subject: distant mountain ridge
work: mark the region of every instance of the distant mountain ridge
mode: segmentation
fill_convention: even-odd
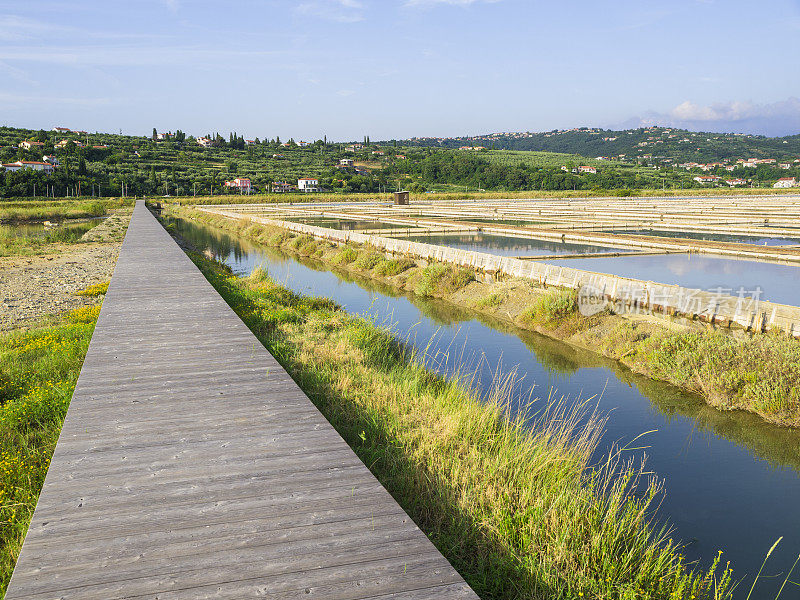
[[[600,157],[634,161],[638,159],[674,162],[701,162],[755,158],[761,159],[770,158],[781,160],[800,158],[800,135],[775,138],[745,134],[728,134],[701,132],[665,127],[645,127],[636,129],[620,130],[609,130],[597,128],[578,128],[537,133],[531,132],[508,132],[458,137],[416,137],[401,142],[409,145],[443,147],[447,148],[478,147],[494,149],[542,151],[576,154],[588,157]]]

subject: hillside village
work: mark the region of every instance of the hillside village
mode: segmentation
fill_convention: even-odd
[[[451,138],[415,138],[407,143],[395,141],[331,143],[326,140],[306,141],[248,138],[232,133],[226,138],[217,133],[196,138],[181,131],[153,131],[151,136],[130,136],[75,130],[59,125],[46,132],[0,127],[0,159],[5,175],[0,181],[0,195],[164,195],[340,192],[344,193],[392,191],[407,188],[420,193],[461,189],[602,190],[647,188],[736,187],[795,188],[800,180],[800,158],[783,153],[775,156],[762,156],[768,150],[760,147],[745,157],[729,156],[701,162],[646,152],[632,159],[625,153],[596,155],[585,153],[564,154],[492,150],[487,144],[456,145]],[[477,138],[488,144],[572,135],[589,136],[601,143],[615,143],[623,135],[639,136],[639,130],[611,136],[601,130],[576,129],[542,134],[494,134]],[[645,141],[635,143],[639,147],[691,140],[702,134],[664,130],[646,130]],[[775,139],[764,143],[773,148]]]
[[[465,137],[415,137],[406,142],[411,145],[456,148],[479,148],[560,152],[579,154],[605,160],[620,160],[671,165],[692,162],[703,164],[720,161],[753,160],[773,159],[777,162],[787,163],[800,159],[800,135],[778,138],[770,138],[747,134],[728,134],[697,132],[661,127],[651,127],[617,131],[594,128],[581,127],[547,132],[504,132]]]

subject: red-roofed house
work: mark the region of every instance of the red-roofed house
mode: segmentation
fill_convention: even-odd
[[[237,188],[240,192],[245,193],[250,193],[252,189],[252,185],[250,179],[246,178],[237,178],[233,180],[225,182],[225,187],[233,188]]]
[[[798,183],[795,177],[786,177],[785,178],[781,178],[777,180],[777,182],[772,186],[775,188],[789,188],[796,187]]]
[[[36,147],[43,147],[44,143],[36,141],[23,141],[19,143],[19,147],[25,149],[29,150]]]
[[[54,171],[54,165],[46,162],[32,161],[24,161],[20,160],[13,163],[1,164],[7,171],[18,171],[24,169],[29,169],[46,172],[48,175]]]
[[[739,178],[737,178],[733,179],[725,180],[725,183],[732,187],[743,185],[747,185],[747,181],[743,179]]]
[[[58,132],[61,133],[70,133],[71,129],[64,127],[53,127],[52,131]]]
[[[591,166],[579,166],[577,170],[581,173],[587,173],[596,174],[596,168],[595,168]]]

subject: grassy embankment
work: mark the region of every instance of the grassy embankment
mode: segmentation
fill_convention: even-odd
[[[578,313],[574,292],[545,290],[528,281],[492,284],[474,282],[474,272],[442,264],[422,267],[409,258],[390,260],[373,248],[351,246],[343,247],[272,227],[228,219],[181,207],[177,213],[200,222],[218,226],[258,242],[322,261],[336,267],[383,280],[395,287],[421,295],[441,298],[489,314],[523,328],[537,331],[618,360],[635,371],[700,394],[711,405],[724,410],[746,410],[776,424],[795,427],[800,426],[800,342],[778,333],[734,337],[724,330],[715,330],[698,323],[677,327],[653,321],[635,321],[606,313],[587,318]]]
[[[108,215],[110,210],[130,205],[131,201],[124,199],[111,199],[107,200],[39,201],[0,202],[0,222],[12,225],[0,225],[0,256],[48,254],[58,251],[63,248],[62,244],[73,244],[80,241],[85,233],[101,222],[97,220],[54,227],[50,230],[27,232],[24,225],[35,222],[48,221],[59,222],[72,219],[89,219]]]
[[[482,598],[727,598],[730,594],[730,572],[719,569],[720,554],[708,572],[691,571],[682,560],[679,547],[652,521],[659,485],[617,454],[597,463],[590,462],[605,421],[595,415],[586,421],[563,405],[533,407],[541,410],[531,430],[504,410],[512,385],[498,385],[491,402],[483,403],[469,391],[468,379],[446,381],[427,370],[424,357],[402,345],[388,332],[363,319],[347,315],[329,300],[303,297],[273,282],[260,268],[246,278],[235,277],[224,267],[197,254],[191,256],[211,283],[305,391],[354,450]],[[373,267],[391,272],[402,267],[396,260],[374,263]],[[449,285],[459,284],[457,274]],[[355,260],[373,264],[360,256]]]
[[[94,327],[101,306],[86,306],[57,317],[53,317],[30,329],[13,331],[0,335],[0,598],[4,595],[35,507]],[[98,296],[106,292],[107,283],[85,289],[83,295]]]

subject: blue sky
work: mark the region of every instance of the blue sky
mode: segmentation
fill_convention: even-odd
[[[720,131],[743,131],[774,135],[800,133],[800,0],[773,0],[764,4],[734,0],[615,1],[459,0],[245,0],[73,0],[69,2],[0,2],[0,124],[38,128],[59,125],[80,129],[141,134],[179,128],[194,135],[234,130],[248,137],[355,139],[474,134],[498,131],[540,131],[578,126],[613,126],[657,123]]]

